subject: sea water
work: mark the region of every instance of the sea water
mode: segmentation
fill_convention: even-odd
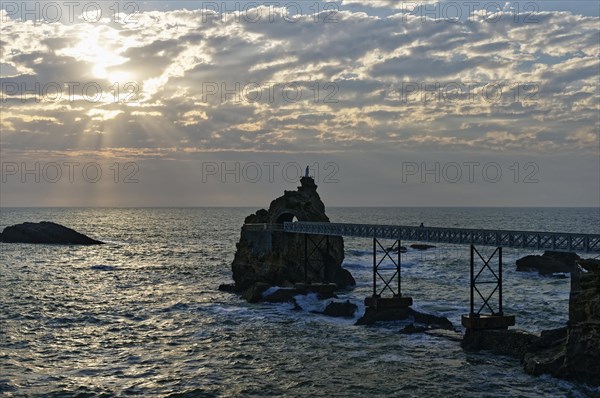
[[[0,396],[93,397],[97,396],[248,397],[288,396],[301,397],[588,397],[600,396],[600,390],[548,377],[533,377],[524,373],[518,360],[486,353],[465,353],[456,340],[425,334],[400,335],[403,322],[354,327],[356,319],[364,312],[363,299],[372,293],[372,243],[367,239],[347,238],[344,265],[356,278],[357,288],[340,294],[339,300],[350,300],[360,307],[355,319],[328,318],[317,313],[327,304],[313,296],[297,297],[303,311],[294,311],[291,304],[248,304],[233,294],[217,291],[219,284],[231,282],[231,265],[243,218],[257,209],[241,208],[155,208],[123,209],[1,208],[0,228],[25,221],[54,221],[108,243],[91,247],[17,244],[0,244]],[[600,211],[588,208],[328,208],[327,213],[333,222],[375,223],[456,227],[599,233]],[[421,252],[410,248],[402,256],[403,293],[413,297],[415,309],[447,316],[460,331],[460,315],[469,311],[469,254],[467,246],[436,244],[436,248]],[[515,259],[531,253],[504,248],[504,312],[516,315],[517,327],[534,332],[563,326],[568,318],[569,278],[515,272]],[[494,248],[480,247],[483,256],[491,255]]]

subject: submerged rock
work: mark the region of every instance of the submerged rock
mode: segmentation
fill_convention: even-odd
[[[234,293],[236,292],[235,285],[233,284],[221,284],[220,286],[219,284],[218,290],[221,291],[229,293]]]
[[[416,250],[422,250],[420,251],[427,250],[433,248],[437,247],[436,246],[427,244],[411,244],[410,247]]]
[[[568,273],[573,271],[577,268],[576,261],[581,258],[576,253],[568,252],[545,251],[542,255],[529,255],[519,259],[516,262],[516,270],[522,272],[537,272],[543,275],[549,275],[555,273]]]
[[[478,351],[483,350],[492,352],[499,355],[505,355],[520,359],[522,359],[529,348],[539,338],[535,335],[521,330],[505,330],[501,329],[495,330],[473,330],[467,329],[460,346],[466,351]]]
[[[37,223],[26,222],[21,224],[6,227],[0,235],[0,242],[11,243],[55,244],[92,245],[103,244],[103,242],[93,239],[64,226],[51,222],[44,221]]]
[[[332,302],[327,305],[323,313],[325,315],[333,317],[341,317],[352,318],[358,309],[357,305],[354,304],[347,300],[346,302]]]
[[[399,249],[401,253],[405,253],[407,252],[407,248],[404,246],[399,246],[401,247],[396,246],[394,247],[388,247],[386,250],[389,252],[398,253]]]
[[[263,299],[263,294],[266,290],[270,288],[269,284],[263,282],[259,282],[254,284],[247,289],[242,293],[242,298],[246,300],[251,303],[257,303]]]
[[[296,300],[296,296],[305,296],[310,294],[314,294],[320,300],[336,297],[334,293],[337,287],[335,284],[316,284],[312,285],[298,284],[293,287],[288,287],[270,286],[262,281],[254,284],[242,293],[242,298],[251,303],[265,302],[268,303],[292,303],[294,306],[293,310],[303,310]],[[224,291],[231,291],[232,285],[221,285]]]
[[[451,340],[459,342],[462,341],[462,334],[458,331],[446,325],[430,324],[412,323],[402,328],[399,332],[402,334],[412,334],[423,333],[428,334],[434,336],[447,338]]]
[[[336,288],[336,284],[312,284],[308,285],[302,284],[298,284],[293,287],[270,287],[264,283],[260,282],[255,284],[245,291],[242,297],[246,299],[250,302],[258,302],[260,301],[274,303],[286,303],[284,302],[296,303],[295,296],[301,295],[316,294],[318,299],[322,300],[335,297],[334,292]]]
[[[453,325],[447,318],[430,314],[422,313],[408,307],[406,308],[385,308],[379,309],[367,308],[364,315],[356,322],[356,325],[370,325],[377,322],[388,321],[395,321],[404,320],[412,318],[415,323],[423,325],[429,329],[434,328],[452,330]]]
[[[94,265],[90,267],[91,270],[102,271],[113,271],[117,270],[117,267],[109,265]]]
[[[280,288],[268,293],[266,292],[263,293],[263,301],[267,302],[276,303],[282,303],[287,302],[296,303],[295,296],[302,294],[302,292],[297,289],[293,288]]]
[[[342,237],[331,236],[327,238],[317,235],[309,235],[307,240],[303,234],[283,233],[282,222],[297,220],[302,221],[329,222],[324,205],[319,196],[313,178],[303,177],[297,191],[285,191],[284,195],[272,201],[269,210],[262,209],[251,215],[246,217],[232,265],[233,278],[236,290],[244,293],[244,297],[255,299],[257,295],[247,291],[257,289],[252,287],[257,284],[272,286],[293,287],[298,283],[305,282],[305,244],[308,244],[309,261],[306,278],[306,282],[318,284],[333,282],[339,290],[356,285],[351,273],[341,267],[344,256],[344,245]]]
[[[400,330],[401,335],[402,334],[409,334],[422,333],[430,329],[426,326],[422,325],[416,325],[412,323]]]

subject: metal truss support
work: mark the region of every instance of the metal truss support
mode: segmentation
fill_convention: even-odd
[[[471,244],[470,249],[470,316],[479,316],[482,310],[487,307],[493,316],[503,316],[502,299],[502,247],[497,247],[491,255],[486,260],[475,247]],[[477,287],[484,284],[496,284],[491,293],[485,297]],[[497,310],[495,310],[490,303],[492,298],[497,291],[498,303]],[[482,303],[478,310],[475,312],[475,292],[481,298]],[[475,273],[475,264],[476,260],[475,255],[484,263],[477,273]],[[497,273],[490,265],[497,253],[498,264]],[[479,280],[486,268],[488,270],[487,275],[493,279]]]
[[[394,244],[390,248],[386,249],[379,241],[376,237],[373,237],[373,297],[381,297],[383,293],[387,290],[395,297],[401,297],[401,260],[400,239],[395,240]],[[382,264],[386,258],[392,261],[395,270],[391,277],[387,278],[379,271],[383,271]],[[383,256],[378,260],[377,256],[378,246],[383,252]],[[378,283],[379,279],[383,282],[383,286],[381,290],[378,290]],[[390,253],[393,253],[396,248],[398,250],[396,259],[394,259]],[[396,290],[394,290],[394,279],[396,279]]]
[[[330,244],[328,235],[321,235],[319,240],[316,243],[309,234],[304,234],[304,279],[305,283],[309,283],[308,276],[309,270],[315,270],[311,263],[317,261],[319,262],[319,266],[317,270],[319,274],[323,273],[323,282],[327,283],[330,281],[329,274],[329,268],[328,264],[330,260]],[[321,258],[315,258],[314,253],[319,253],[323,254]],[[324,253],[321,246],[323,242],[325,242]],[[319,261],[322,258],[322,263]]]
[[[497,247],[491,255],[486,259],[481,254],[474,245],[470,245],[470,313],[461,316],[461,323],[467,330],[506,329],[511,326],[515,325],[515,315],[505,315],[503,311],[502,284],[502,246]],[[485,296],[478,287],[484,284],[488,284],[495,285],[490,294]],[[492,299],[496,293],[499,301],[496,310],[493,306]],[[498,263],[498,267],[496,272],[491,265],[492,260],[497,257]],[[476,299],[475,294],[483,301],[476,312],[476,307],[475,303]],[[483,262],[482,268],[475,267],[475,262]],[[488,309],[490,313],[485,315],[481,313],[484,308]],[[481,280],[484,274],[488,276],[485,280]]]

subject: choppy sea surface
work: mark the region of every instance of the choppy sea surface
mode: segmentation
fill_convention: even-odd
[[[244,217],[257,209],[243,208],[160,208],[121,209],[1,208],[0,228],[25,221],[56,221],[109,244],[91,247],[13,244],[0,244],[0,395],[54,397],[138,396],[151,397],[260,397],[277,396],[312,397],[600,397],[600,390],[544,376],[534,377],[525,374],[515,359],[481,353],[465,353],[455,340],[425,334],[401,335],[402,322],[367,327],[354,325],[355,319],[333,319],[314,313],[326,305],[310,296],[299,299],[303,311],[293,311],[289,304],[249,304],[234,295],[218,291],[219,284],[232,282],[230,266]],[[326,211],[332,221],[457,227],[600,233],[599,209],[503,208],[331,208]],[[437,248],[422,252],[410,249],[402,256],[404,293],[413,297],[415,308],[448,317],[460,330],[460,315],[468,311],[469,297],[468,285],[469,269],[468,247],[437,244]],[[514,271],[514,260],[530,252],[504,249],[504,311],[516,315],[518,328],[534,331],[562,326],[567,321],[569,277],[546,277]],[[352,301],[364,312],[363,299],[371,293],[371,242],[363,239],[346,239],[345,267],[353,273],[358,287],[339,296]],[[481,248],[482,254],[491,254],[492,248]]]

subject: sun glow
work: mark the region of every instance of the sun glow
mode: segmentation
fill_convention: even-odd
[[[102,63],[97,63],[92,70],[94,77],[107,80],[112,84],[117,83],[121,83],[121,84],[129,82],[133,80],[132,73],[123,70],[115,71],[111,70],[111,67],[117,65],[115,64],[111,65]]]
[[[93,78],[108,80],[111,83],[124,83],[133,80],[133,72],[119,67],[129,60],[120,55],[118,50],[114,44],[110,45],[111,41],[101,35],[97,32],[91,32],[88,36],[84,38],[74,46],[63,50],[64,54],[87,62],[93,65],[90,72]]]

